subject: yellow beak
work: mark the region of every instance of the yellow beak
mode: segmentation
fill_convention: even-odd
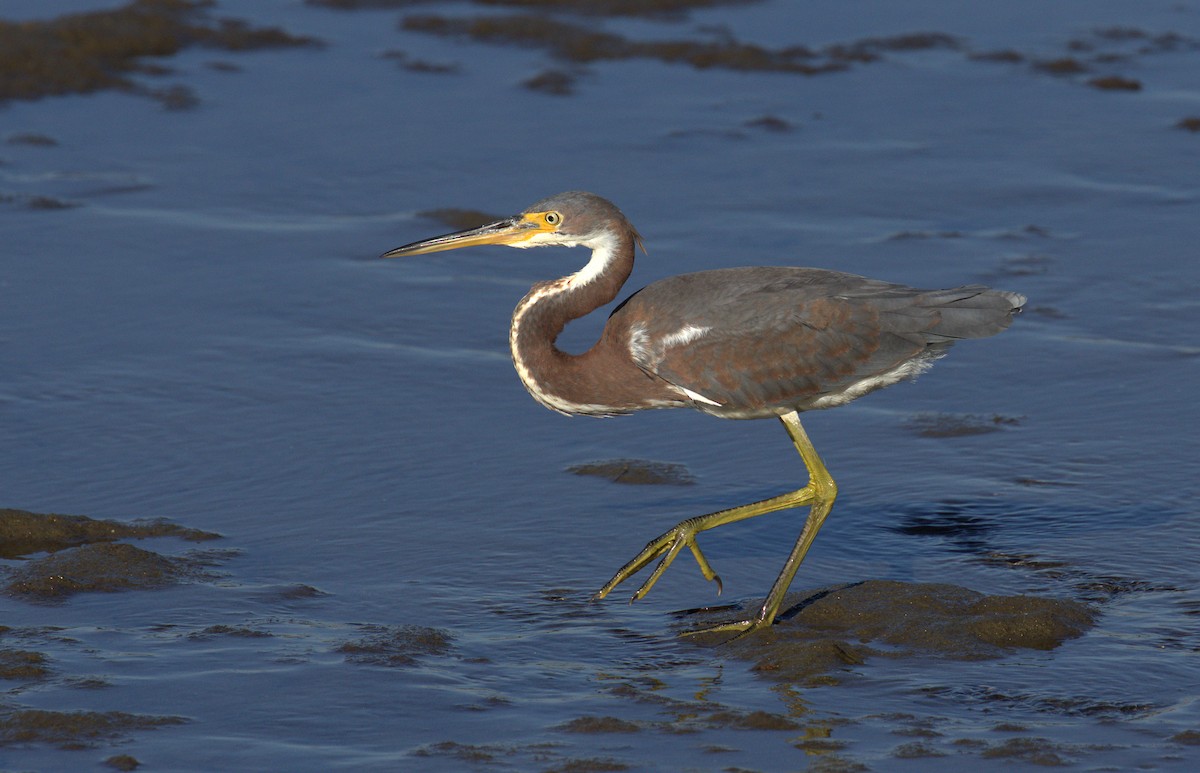
[[[480,227],[452,233],[409,244],[386,252],[380,257],[387,258],[412,256],[479,245],[499,244],[510,245],[525,241],[537,234],[554,230],[543,222],[526,215],[519,215],[514,217],[494,222]]]

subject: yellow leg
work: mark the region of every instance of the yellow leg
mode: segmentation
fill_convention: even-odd
[[[785,564],[755,617],[689,633],[719,632],[726,631],[743,633],[771,625],[796,572],[830,510],[837,494],[837,487],[814,449],[801,424],[797,411],[779,417],[808,469],[809,481],[804,488],[761,501],[684,520],[648,544],[641,552],[625,565],[595,595],[595,599],[604,598],[618,585],[661,556],[659,564],[632,597],[631,603],[645,596],[686,545],[690,549],[706,579],[717,582],[720,593],[721,582],[694,539],[698,533],[718,526],[785,509],[809,505],[810,510],[804,526]]]

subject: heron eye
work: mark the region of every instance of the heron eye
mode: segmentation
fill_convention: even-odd
[[[561,222],[562,216],[557,212],[549,212],[544,215],[544,220],[548,225],[555,226]]]

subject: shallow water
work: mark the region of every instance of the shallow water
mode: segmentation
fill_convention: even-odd
[[[157,769],[576,769],[943,770],[1049,764],[1191,770],[1200,756],[1196,386],[1200,361],[1200,135],[1176,125],[1200,114],[1200,2],[1018,2],[961,15],[955,3],[756,3],[653,19],[560,17],[643,40],[722,40],[817,47],[916,32],[955,35],[958,47],[894,51],[825,75],[699,69],[638,58],[578,65],[528,46],[499,46],[400,29],[403,16],[510,13],[462,3],[343,13],[287,1],[241,1],[211,12],[322,39],[325,46],[240,53],[193,48],[165,60],[169,74],[133,76],[151,87],[187,85],[199,102],[188,110],[117,91],[0,104],[0,422],[0,506],[120,520],[161,517],[225,537],[202,547],[165,537],[135,544],[174,557],[204,552],[204,575],[164,589],[76,595],[54,604],[0,596],[0,647],[43,654],[43,676],[3,680],[0,709],[117,712],[187,720],[67,742],[5,739],[0,769],[86,769],[122,753]],[[1100,614],[1094,629],[1054,649],[973,662],[934,656],[847,663],[828,684],[779,683],[733,652],[676,639],[677,609],[754,599],[769,587],[799,527],[798,515],[778,514],[706,534],[703,545],[725,582],[723,597],[683,560],[637,605],[587,597],[647,540],[681,518],[797,487],[803,469],[777,426],[670,412],[603,421],[555,416],[528,399],[507,358],[510,309],[533,281],[573,271],[586,256],[566,251],[471,250],[404,261],[376,261],[383,250],[449,229],[420,211],[466,207],[504,215],[570,187],[591,189],[616,201],[647,239],[632,286],[675,273],[738,264],[815,264],[921,286],[983,282],[1029,295],[1028,309],[1003,336],[962,344],[920,380],[805,421],[842,491],[793,588],[799,591],[878,578],[1086,601]],[[692,486],[626,486],[566,472],[574,464],[629,457],[685,464]],[[547,69],[573,76],[572,94],[556,96],[521,85]],[[568,347],[585,348],[603,323],[602,313],[567,330]],[[1090,71],[1056,76],[1034,65],[1070,56]],[[4,18],[39,18],[44,4],[8,0]],[[1140,82],[1138,91],[1093,88],[1089,79],[1114,75]],[[1020,53],[1018,63],[978,59],[1000,49]],[[403,67],[410,62],[455,66],[448,74]],[[74,1],[62,11],[114,5]]]

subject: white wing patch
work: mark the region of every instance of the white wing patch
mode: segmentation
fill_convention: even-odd
[[[702,403],[714,406],[721,406],[721,403],[708,398],[687,388],[676,385],[672,385],[675,389],[679,391],[694,402]]]
[[[848,403],[868,393],[891,385],[903,380],[913,379],[933,366],[934,362],[945,354],[943,352],[935,355],[921,357],[903,362],[892,369],[871,377],[858,380],[853,382],[839,392],[833,392],[822,395],[801,406],[803,410],[832,408]]]
[[[634,361],[650,372],[654,371],[669,349],[689,343],[706,334],[712,328],[705,326],[701,326],[688,324],[652,343],[644,325],[635,325],[630,328],[628,345],[630,354]],[[695,403],[721,407],[720,403],[685,387],[671,383],[670,387],[684,397]]]
[[[634,361],[645,368],[654,369],[665,356],[669,349],[689,343],[705,335],[711,328],[707,326],[687,325],[652,342],[644,325],[631,326],[628,345],[630,354]]]
[[[630,328],[628,347],[630,355],[633,360],[641,366],[646,367],[650,365],[650,353],[648,345],[648,337],[644,325],[635,325]]]
[[[706,334],[711,328],[707,326],[700,326],[688,324],[678,330],[663,337],[659,345],[662,351],[677,346],[684,345]]]

